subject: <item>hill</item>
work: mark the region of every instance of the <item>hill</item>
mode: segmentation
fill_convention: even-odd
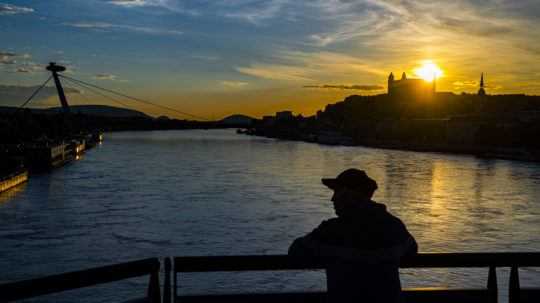
[[[76,114],[77,113],[88,115],[97,116],[107,117],[126,118],[130,117],[145,118],[151,119],[154,118],[142,112],[134,110],[129,109],[110,106],[102,105],[71,105],[70,108],[71,112]],[[48,110],[55,112],[60,112],[62,107],[56,107]]]
[[[251,126],[256,119],[248,116],[239,114],[235,114],[227,117],[218,122],[220,123],[220,124],[229,126],[240,127],[247,127]]]
[[[83,114],[93,116],[103,117],[108,118],[141,118],[152,119],[154,118],[142,112],[134,110],[123,108],[109,106],[103,105],[72,105],[70,107],[71,113],[76,114]],[[61,107],[55,107],[51,108],[24,108],[23,110],[29,110],[35,114],[55,114],[61,112]],[[14,113],[17,109],[16,107],[0,106],[0,113]]]

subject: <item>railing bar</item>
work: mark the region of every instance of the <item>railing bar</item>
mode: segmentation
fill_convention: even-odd
[[[285,255],[263,256],[224,256],[202,257],[174,257],[175,268],[175,272],[198,272],[221,271],[268,270],[291,270],[314,269],[322,269],[326,267],[326,264],[331,264],[332,260],[313,260],[295,259]],[[452,267],[461,268],[500,267],[523,266],[540,266],[540,253],[429,253],[403,259],[400,266],[402,268],[441,268]]]
[[[4,301],[16,300],[54,293],[69,290],[105,283],[146,275],[159,270],[159,260],[156,258],[142,260],[78,271],[65,273],[41,278],[9,283],[0,285],[0,292]]]

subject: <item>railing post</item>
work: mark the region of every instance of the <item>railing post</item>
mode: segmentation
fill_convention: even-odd
[[[487,288],[489,292],[490,296],[490,302],[495,303],[499,302],[498,301],[498,289],[497,280],[496,267],[494,266],[490,266],[489,269],[487,285]]]
[[[171,273],[171,262],[170,258],[166,257],[164,261],[164,269],[165,273],[164,284],[163,299],[163,303],[171,303],[171,281],[170,277]]]
[[[173,258],[173,268],[172,272],[173,278],[173,299],[172,297],[173,303],[176,303],[177,297],[177,276],[176,263]]]
[[[518,267],[516,266],[512,266],[511,269],[509,283],[509,303],[519,303],[520,301],[520,285]]]
[[[157,265],[155,269],[151,272],[149,282],[148,291],[148,295],[149,302],[154,303],[161,303],[161,298],[159,280],[159,261],[156,261]]]

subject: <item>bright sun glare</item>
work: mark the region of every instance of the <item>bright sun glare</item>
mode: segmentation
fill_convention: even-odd
[[[434,63],[430,60],[425,60],[427,61],[424,61],[422,66],[414,70],[415,74],[422,79],[426,81],[431,82],[435,79],[440,78],[443,74],[442,70]]]

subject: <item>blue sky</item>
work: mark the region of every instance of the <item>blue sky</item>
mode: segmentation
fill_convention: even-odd
[[[308,115],[350,94],[377,94],[385,91],[387,75],[392,71],[399,75],[404,71],[411,75],[423,60],[431,60],[443,69],[445,75],[437,81],[439,90],[459,92],[473,92],[477,90],[480,72],[485,72],[489,93],[515,93],[540,94],[540,34],[536,29],[540,24],[540,1],[516,1],[494,0],[489,1],[359,0],[266,0],[209,0],[193,1],[171,0],[75,0],[29,1],[0,0],[0,104],[11,105],[21,103],[19,98],[2,99],[2,91],[27,86],[39,85],[48,78],[43,69],[47,62],[56,61],[68,66],[69,76],[206,117],[219,117],[238,112],[258,116],[286,109]],[[70,94],[73,103],[111,103],[87,91]],[[35,106],[47,106],[58,101],[45,95]],[[133,104],[137,108],[153,114],[177,115]]]

